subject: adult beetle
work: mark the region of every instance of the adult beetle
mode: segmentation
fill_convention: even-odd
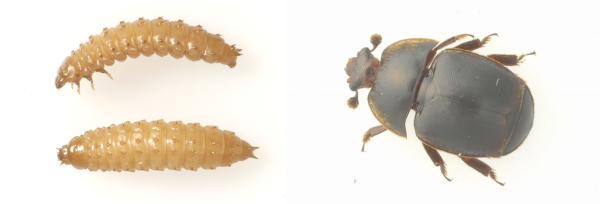
[[[477,157],[500,157],[511,153],[521,145],[533,127],[534,109],[533,98],[526,82],[505,67],[518,65],[526,55],[535,55],[535,52],[519,55],[496,54],[484,56],[471,52],[487,44],[495,34],[488,35],[483,40],[473,39],[452,48],[442,49],[459,40],[474,36],[467,34],[454,36],[440,43],[436,40],[421,38],[406,39],[393,43],[384,50],[380,61],[371,54],[381,42],[381,35],[375,34],[371,37],[372,49],[364,48],[359,51],[356,56],[348,60],[345,70],[348,75],[349,88],[357,93],[348,100],[348,106],[355,109],[358,105],[358,88],[371,88],[368,98],[369,105],[374,115],[381,124],[366,131],[363,137],[363,147],[374,136],[388,130],[399,136],[407,138],[405,123],[410,110],[415,110],[414,128],[417,135],[435,166],[439,166],[444,177],[449,181],[444,161],[437,150],[441,150],[458,156],[468,165],[484,175],[489,176],[501,186],[505,183],[498,181],[495,171]]]

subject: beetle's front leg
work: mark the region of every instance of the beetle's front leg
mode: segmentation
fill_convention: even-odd
[[[370,140],[370,138],[375,136],[387,130],[386,128],[381,125],[380,126],[376,126],[371,128],[367,131],[365,133],[363,137],[363,145],[361,151],[364,152],[364,147],[366,143]]]

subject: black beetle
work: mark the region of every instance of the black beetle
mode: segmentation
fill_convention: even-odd
[[[444,161],[437,150],[441,150],[458,156],[468,165],[502,185],[492,168],[477,158],[482,157],[499,157],[509,154],[522,144],[533,126],[534,104],[530,90],[524,81],[504,66],[518,65],[526,55],[535,55],[535,52],[519,55],[506,55],[498,54],[483,56],[471,51],[483,47],[495,34],[491,34],[482,40],[474,39],[461,44],[453,48],[444,49],[437,55],[437,51],[461,39],[474,36],[466,34],[454,36],[443,42],[422,38],[405,39],[388,46],[382,53],[381,62],[371,54],[381,42],[381,36],[375,33],[371,38],[373,49],[363,48],[357,53],[357,57],[350,58],[345,68],[350,89],[357,94],[348,100],[348,106],[355,109],[358,105],[358,88],[371,88],[368,98],[368,103],[373,113],[382,125],[371,128],[364,134],[362,152],[366,143],[372,137],[388,129],[399,136],[406,138],[405,121],[411,109],[416,111],[414,124],[415,132],[435,165],[440,167],[442,173],[447,180],[452,181],[447,175]]]

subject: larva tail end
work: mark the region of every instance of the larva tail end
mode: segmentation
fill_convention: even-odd
[[[241,55],[240,53],[242,49],[237,49],[235,44],[231,45],[229,45],[225,43],[223,46],[221,55],[217,58],[219,63],[227,65],[231,68],[234,68],[236,65],[237,57]]]
[[[57,148],[58,152],[57,153],[58,160],[62,163],[59,165],[65,164],[69,165],[70,163],[68,159],[67,152],[67,146],[65,145],[61,148]]]
[[[258,159],[254,154],[254,152],[252,152],[260,147],[254,147],[250,145],[250,144],[245,141],[242,140],[242,149],[241,156],[239,159],[239,161],[242,161],[248,159],[246,158],[251,158]]]
[[[249,157],[251,158],[258,159],[253,153],[254,150],[259,149],[259,147],[251,147],[250,151],[249,152]]]

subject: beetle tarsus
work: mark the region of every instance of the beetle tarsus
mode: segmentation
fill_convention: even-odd
[[[492,179],[497,183],[503,186],[506,184],[497,180],[497,176],[495,172],[490,166],[476,158],[466,157],[460,157],[465,163],[482,174],[487,177],[489,176]]]
[[[499,36],[495,33],[494,33],[487,36],[482,40],[478,39],[474,39],[463,43],[455,47],[455,48],[467,50],[472,51],[478,49],[482,47],[486,44],[491,40],[492,36]]]
[[[373,127],[366,131],[364,135],[363,136],[363,145],[361,151],[364,152],[364,148],[366,143],[373,137],[387,130],[383,125],[381,125]]]
[[[505,184],[505,182],[501,182],[497,180],[497,176],[494,170],[493,169],[490,173],[490,177],[497,183],[502,186],[506,185]]]
[[[487,36],[482,40],[482,44],[484,45],[488,43],[491,39],[492,36],[500,37],[499,36],[497,33],[492,33],[494,34],[491,34]]]
[[[526,54],[521,54],[518,59],[518,63],[523,63],[524,61],[524,57],[529,55],[533,55],[536,56],[536,52],[534,50],[533,52]]]
[[[423,143],[424,148],[436,167],[439,166],[442,174],[448,181],[452,181],[453,179],[448,177],[447,168],[446,170],[446,165],[441,156],[437,150]]]
[[[454,179],[448,177],[447,169],[446,168],[446,164],[444,163],[443,162],[440,166],[441,171],[443,175],[446,179],[447,180],[450,182]]]
[[[534,50],[533,52],[525,54],[522,54],[519,56],[512,54],[491,54],[487,56],[487,57],[492,59],[506,66],[516,66],[524,62],[525,55],[526,56],[532,55],[536,55],[536,53]]]

